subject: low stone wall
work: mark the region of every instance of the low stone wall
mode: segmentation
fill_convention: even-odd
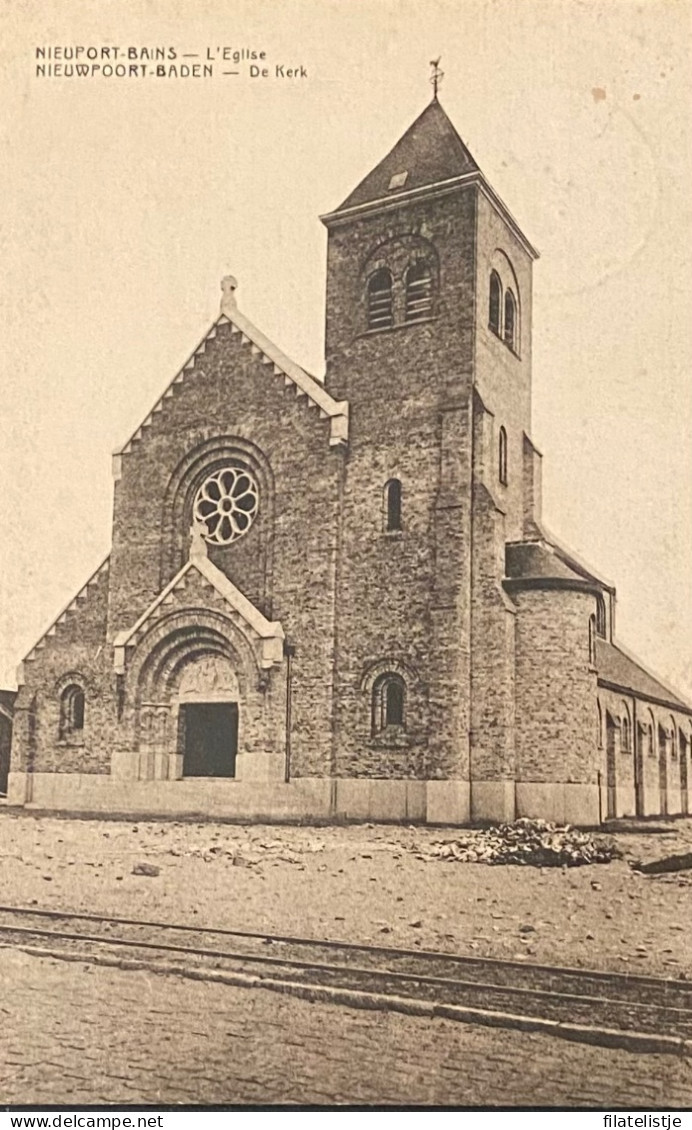
[[[201,815],[257,820],[324,820],[337,819],[426,822],[432,824],[462,825],[469,822],[469,783],[457,780],[426,781],[422,780],[295,778],[289,782],[200,778],[177,780],[124,780],[114,776],[86,774],[11,773],[8,797],[10,804],[60,811],[99,813],[144,813],[162,815]]]
[[[26,773],[10,773],[8,803],[50,810],[92,813],[125,813],[170,816],[192,815],[250,820],[334,820],[405,821],[458,826],[474,821],[511,821],[516,816],[540,817],[560,823],[590,826],[599,824],[598,786],[561,783],[472,782],[455,780],[376,779],[372,778],[293,778],[289,783],[279,780],[244,780],[220,778],[187,778],[180,780],[126,780],[113,775]]]
[[[599,804],[599,789],[597,784],[526,782],[518,782],[516,786],[516,816],[545,819],[556,823],[590,827],[598,825],[601,819],[601,812],[605,814],[605,807]]]

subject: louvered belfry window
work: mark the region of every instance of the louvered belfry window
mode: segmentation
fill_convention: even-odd
[[[405,316],[406,322],[417,322],[428,318],[432,310],[432,277],[428,265],[424,262],[419,262],[408,268],[406,276],[406,293]]]
[[[368,283],[367,298],[367,314],[368,328],[372,330],[379,330],[391,328],[393,324],[392,279],[389,271],[385,268],[381,268],[372,275]]]

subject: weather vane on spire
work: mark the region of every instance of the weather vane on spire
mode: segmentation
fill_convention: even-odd
[[[439,66],[441,59],[441,55],[438,59],[430,61],[430,65],[432,70],[430,81],[433,86],[435,101],[437,98],[438,92],[438,88],[444,76],[444,75]]]

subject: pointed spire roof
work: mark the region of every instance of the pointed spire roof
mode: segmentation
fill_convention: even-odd
[[[434,98],[404,134],[387,156],[367,175],[335,212],[390,198],[467,174],[480,172],[479,167],[457,132],[438,100]]]

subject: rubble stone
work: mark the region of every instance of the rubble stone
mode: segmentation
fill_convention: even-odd
[[[598,863],[608,863],[619,855],[614,843],[606,837],[582,832],[568,826],[561,826],[537,819],[521,818],[510,824],[503,824],[452,840],[432,844],[423,855],[428,859],[437,858],[454,862],[474,862],[492,864],[515,864],[539,867],[572,867]]]

